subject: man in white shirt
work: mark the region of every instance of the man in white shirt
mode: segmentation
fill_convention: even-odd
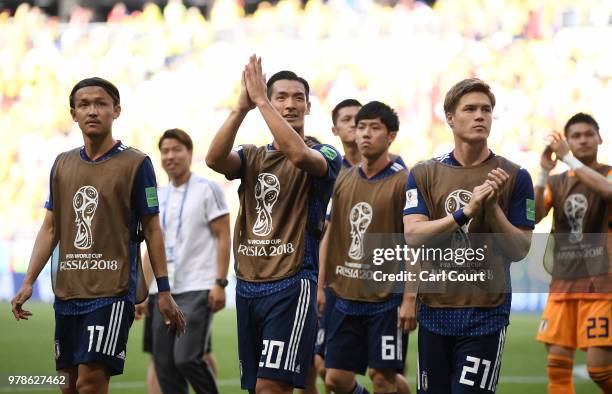
[[[194,144],[188,134],[181,129],[171,129],[164,132],[158,144],[161,154],[162,166],[168,175],[170,182],[167,186],[159,189],[160,215],[166,250],[169,277],[172,295],[183,310],[186,318],[186,334],[177,339],[166,334],[164,324],[159,313],[154,312],[152,317],[153,359],[161,390],[165,393],[188,393],[188,384],[198,393],[219,393],[212,369],[202,357],[209,337],[212,314],[225,306],[225,289],[229,261],[230,245],[229,215],[223,192],[216,183],[207,180],[190,171]]]

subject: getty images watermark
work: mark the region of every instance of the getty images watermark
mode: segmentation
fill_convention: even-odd
[[[421,246],[417,248],[412,248],[404,244],[389,248],[377,248],[373,249],[372,265],[380,266],[386,262],[404,261],[413,266],[419,261],[436,261],[447,267],[454,264],[460,267],[478,265],[482,265],[486,259],[487,245],[476,248],[467,247],[463,248],[442,248]],[[422,270],[418,273],[413,271],[405,270],[395,273],[388,273],[378,270],[372,272],[372,280],[379,282],[414,282],[418,281],[425,282],[485,282],[492,279],[491,272],[484,270],[470,270],[470,272],[462,272],[458,270],[440,270],[434,268],[430,270]]]

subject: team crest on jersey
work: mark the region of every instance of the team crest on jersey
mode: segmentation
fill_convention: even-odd
[[[55,354],[55,358],[56,360],[59,359],[60,355],[60,345],[58,340],[55,340],[55,344],[54,348]]]
[[[584,195],[580,193],[576,193],[568,196],[564,204],[564,212],[571,228],[571,232],[569,238],[570,243],[576,243],[582,241],[583,237],[583,224],[588,207],[588,201]]]
[[[421,381],[421,387],[423,391],[427,391],[428,389],[428,380],[427,373],[426,371],[422,371],[420,379]]]
[[[471,199],[472,193],[463,189],[459,189],[450,193],[445,200],[445,210],[447,214],[452,215],[454,212],[467,206]],[[467,235],[469,230],[469,226],[472,220],[471,218],[467,223],[460,227],[453,235],[451,242],[451,247],[455,249],[460,248],[465,248],[469,247],[469,240]]]
[[[75,221],[77,228],[74,244],[75,247],[82,250],[91,248],[93,245],[93,235],[91,226],[98,204],[98,192],[95,187],[87,185],[78,189],[73,198],[73,206],[75,213]]]
[[[252,230],[255,235],[262,236],[266,236],[270,234],[273,228],[272,215],[272,211],[273,207],[277,201],[280,193],[280,183],[276,175],[269,173],[261,173],[258,176],[254,192],[256,203],[256,210],[257,218]]]
[[[351,243],[349,248],[348,255],[351,259],[360,260],[364,257],[364,245],[363,247],[365,233],[372,220],[373,210],[370,204],[366,202],[358,202],[351,210],[349,215]]]

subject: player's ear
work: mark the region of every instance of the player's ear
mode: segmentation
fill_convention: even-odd
[[[77,122],[76,116],[76,112],[74,108],[70,108],[70,114],[74,122]]]
[[[395,140],[397,135],[397,131],[393,132],[389,132],[388,135],[388,139],[390,145],[394,140]]]
[[[331,130],[334,136],[337,136],[338,134],[337,128],[334,125],[333,127],[332,125]]]
[[[311,104],[311,103],[308,99],[307,103],[305,115],[309,115],[310,114]]]
[[[448,125],[452,128],[454,127],[454,118],[453,113],[449,112],[447,112],[446,115],[446,120]]]
[[[113,113],[113,119],[117,119],[120,115],[121,111],[121,106],[118,104],[114,106]]]

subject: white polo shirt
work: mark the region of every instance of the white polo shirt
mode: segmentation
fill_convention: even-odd
[[[223,192],[217,184],[196,174],[192,173],[188,182],[178,187],[171,184],[158,188],[160,218],[166,251],[171,292],[177,294],[192,291],[210,290],[214,284],[217,274],[217,248],[218,242],[211,231],[209,222],[229,213]],[[158,289],[154,280],[149,293],[156,293]]]

